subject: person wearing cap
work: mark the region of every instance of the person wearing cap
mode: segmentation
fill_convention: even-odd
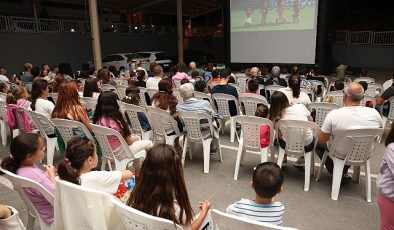
[[[287,87],[287,83],[286,80],[279,77],[280,75],[280,68],[278,66],[274,66],[271,71],[271,75],[270,75],[269,79],[266,80],[264,84],[265,86],[270,85],[279,85],[285,87]]]

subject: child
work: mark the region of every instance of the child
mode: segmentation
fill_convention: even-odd
[[[36,166],[44,157],[46,146],[45,140],[38,134],[30,133],[22,133],[14,138],[11,143],[10,148],[11,155],[4,158],[1,163],[1,167],[20,176],[30,179],[39,183],[51,193],[54,194],[55,190],[54,180],[55,176],[55,168],[51,165],[46,166],[44,171],[40,169]],[[27,196],[32,202],[36,208],[40,216],[48,223],[52,223],[54,219],[54,211],[53,207],[45,198],[42,194],[31,188],[25,188],[24,190]]]
[[[193,217],[193,213],[186,188],[183,172],[183,167],[181,161],[181,157],[178,155],[173,147],[165,144],[158,144],[151,149],[147,154],[146,158],[142,166],[139,179],[134,190],[132,191],[127,204],[132,207],[145,213],[167,219],[172,221],[176,224],[180,224],[188,229],[200,229],[200,226],[206,215],[210,207],[210,201],[204,201],[199,203],[200,213],[197,218]]]
[[[67,147],[65,153],[65,157],[59,164],[57,170],[60,179],[89,188],[99,190],[111,194],[115,194],[117,191],[121,180],[125,180],[129,179],[134,175],[130,170],[116,171],[90,171],[97,167],[98,161],[95,145],[92,141],[85,137],[74,137],[67,143]]]
[[[249,7],[247,8],[246,9],[246,15],[245,24],[243,25],[247,26],[252,25],[252,21],[253,9]]]
[[[261,126],[260,127],[260,142],[261,148],[265,148],[269,146],[270,142],[270,127],[267,125],[263,125]],[[259,104],[257,107],[255,114],[255,116],[265,118],[267,118],[269,113],[269,109],[266,105],[262,104]]]
[[[134,86],[130,86],[125,90],[126,95],[122,100],[122,102],[139,106],[140,102],[140,97],[139,92],[140,94],[140,90],[139,88]],[[151,130],[151,127],[147,118],[145,114],[141,112],[137,112],[138,117],[140,124],[143,129],[148,131]],[[126,118],[128,119],[127,115]]]
[[[227,207],[226,211],[227,213],[257,221],[270,223],[276,225],[282,225],[282,219],[285,209],[283,204],[276,200],[276,195],[283,190],[282,186],[284,178],[281,170],[279,166],[272,162],[264,162],[257,166],[253,174],[253,178],[251,185],[256,194],[253,200],[243,198]]]

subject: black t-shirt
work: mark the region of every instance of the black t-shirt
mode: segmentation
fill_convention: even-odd
[[[230,85],[217,85],[213,87],[211,91],[211,94],[220,93],[231,95],[237,98],[238,100],[238,94],[236,88]],[[236,108],[235,101],[229,101],[229,105],[230,115],[232,116],[236,116],[237,114]]]
[[[394,96],[394,86],[392,86],[390,87],[384,91],[382,95],[381,96],[382,99],[387,100],[391,97]]]

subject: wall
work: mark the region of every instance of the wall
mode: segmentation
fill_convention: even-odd
[[[23,71],[23,63],[30,62],[35,65],[40,65],[43,63],[47,63],[51,65],[56,65],[62,62],[69,62],[74,71],[80,68],[81,64],[92,59],[92,46],[89,34],[70,33],[66,34],[40,33],[0,33],[1,54],[0,57],[0,66],[5,66],[8,71],[7,75]],[[169,52],[171,54],[176,54],[177,50],[177,41],[175,35],[161,35],[139,34],[132,35],[124,34],[102,34],[101,39],[102,55],[113,53],[158,50]]]
[[[394,46],[372,46],[350,45],[332,45],[332,53],[333,59],[337,62],[342,64],[346,64],[353,67],[368,68],[394,68]]]

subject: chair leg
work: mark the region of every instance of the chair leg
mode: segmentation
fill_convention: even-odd
[[[7,126],[4,121],[0,121],[1,129],[1,134],[2,142],[3,146],[7,146]]]
[[[308,152],[304,154],[305,164],[305,174],[304,191],[309,191],[310,181],[311,168],[312,156],[313,152]]]
[[[101,171],[105,171],[105,166],[107,162],[106,158],[105,157],[104,155],[102,158]]]
[[[233,117],[231,117],[230,120],[230,142],[233,143],[235,138],[236,127],[235,127],[236,125]]]
[[[49,165],[53,165],[54,154],[56,146],[57,140],[56,138],[48,138],[48,137],[46,138],[47,144],[47,164]]]
[[[182,165],[184,166],[186,154],[188,142],[188,138],[185,138],[184,143],[184,145],[182,155]]]
[[[274,152],[271,145],[268,150],[271,156],[271,161],[274,162],[275,162],[276,159],[275,156]]]
[[[218,148],[217,152],[219,155],[219,161],[222,162],[223,162],[222,153],[220,144],[220,140],[218,137]]]
[[[220,128],[223,135],[225,131],[225,129],[224,131],[225,127],[225,119],[221,119],[220,123],[221,121],[221,127]]]
[[[358,166],[353,166],[353,170],[352,179],[353,182],[360,183],[360,168],[362,167]]]
[[[208,138],[210,139],[202,140],[203,144],[204,164],[204,173],[209,173],[210,156],[210,147],[212,140],[212,138]]]
[[[241,162],[241,160],[243,153],[243,141],[242,138],[239,144],[237,155],[235,166],[234,176],[234,180],[237,180],[238,179],[238,175]]]
[[[370,167],[370,163],[369,158],[365,163],[365,169],[366,185],[366,196],[367,202],[371,202],[371,178]]]
[[[34,228],[35,221],[36,219],[30,212],[29,210],[28,213],[28,218],[27,225],[26,229],[29,230],[33,230]]]
[[[316,181],[319,181],[321,174],[322,170],[324,169],[324,165],[326,161],[327,157],[327,152],[325,152],[322,159],[321,164],[319,168],[318,173],[316,179]]]
[[[315,176],[315,163],[314,156],[315,158],[315,153],[313,150],[311,153],[311,171],[310,175]]]
[[[261,163],[267,162],[268,160],[268,151],[269,147],[265,147],[267,148],[262,148],[261,151]]]
[[[339,158],[332,157],[333,163],[334,163],[333,176],[332,184],[331,199],[334,200],[338,200],[339,193],[341,182],[342,177],[343,173],[343,169],[345,164],[345,160],[337,159]]]
[[[285,153],[285,150],[280,147],[279,146],[279,151],[277,163],[279,166],[280,167],[282,167],[282,165]]]

